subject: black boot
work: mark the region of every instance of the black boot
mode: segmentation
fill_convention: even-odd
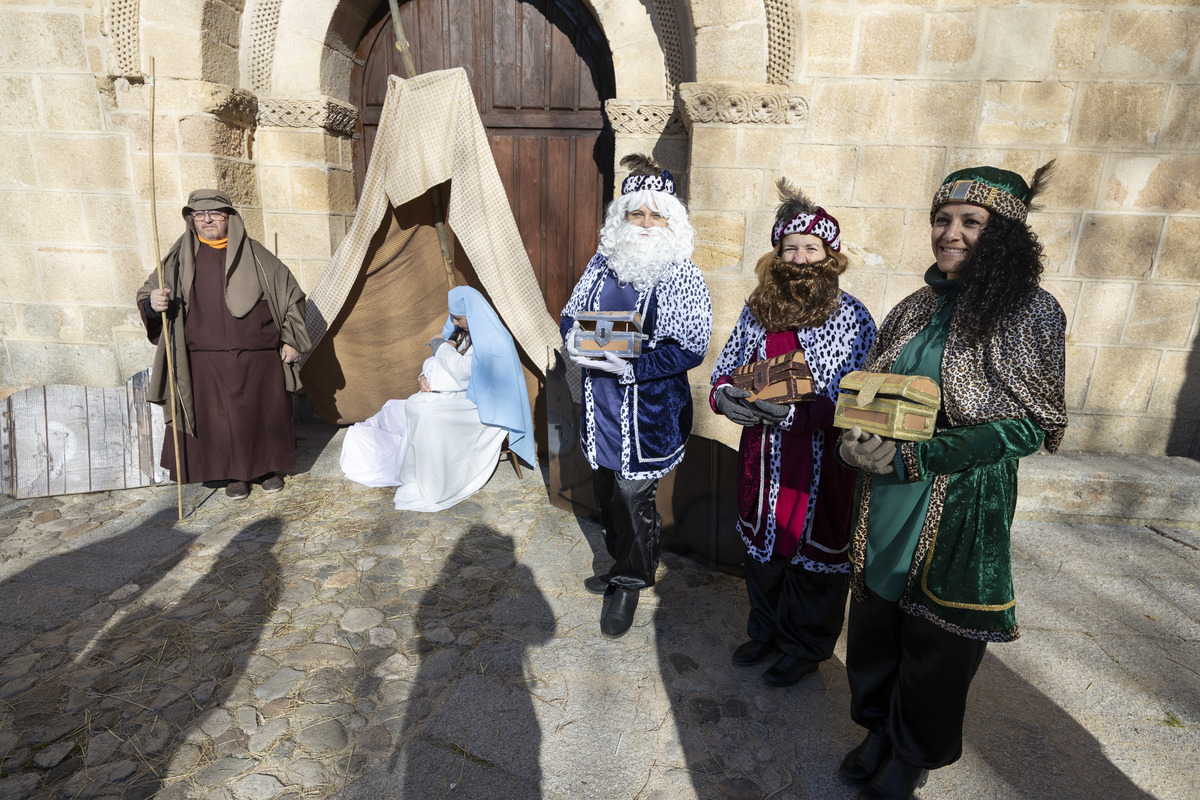
[[[610,604],[602,616],[601,625],[602,634],[615,638],[624,635],[631,627],[640,594],[639,590],[616,586]]]
[[[891,753],[891,743],[885,731],[869,731],[860,744],[846,754],[838,770],[839,777],[851,784],[860,785],[869,781],[878,773]]]
[[[784,654],[769,668],[762,675],[763,680],[769,685],[779,687],[786,687],[798,683],[802,678],[818,669],[818,663],[806,660],[796,656]]]
[[[929,770],[910,765],[897,758],[893,757],[886,768],[858,794],[859,800],[911,800],[913,791],[925,785]]]
[[[605,595],[611,592],[612,587],[609,574],[597,575],[585,579],[584,584],[586,590],[591,593]]]
[[[737,666],[750,666],[761,662],[777,650],[772,641],[762,642],[755,640],[749,640],[735,649],[732,656],[732,663]]]

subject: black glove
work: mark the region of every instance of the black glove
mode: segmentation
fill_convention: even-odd
[[[735,423],[744,426],[752,426],[760,423],[760,415],[744,400],[750,393],[746,390],[725,386],[716,391],[715,404],[719,412]]]
[[[896,442],[890,439],[886,440],[875,434],[866,434],[856,425],[840,437],[839,454],[844,461],[853,468],[877,474],[888,474],[894,471],[893,461],[896,450]]]
[[[790,409],[788,405],[777,404],[761,399],[753,401],[751,410],[759,416],[762,422],[769,425],[777,425],[783,421],[788,417]]]

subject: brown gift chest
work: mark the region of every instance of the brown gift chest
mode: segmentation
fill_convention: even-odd
[[[781,404],[792,404],[816,399],[811,372],[806,362],[803,351],[796,350],[773,358],[739,367],[729,376],[733,386],[750,392],[749,400],[761,400]]]

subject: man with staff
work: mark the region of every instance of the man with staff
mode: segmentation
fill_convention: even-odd
[[[300,388],[298,360],[312,347],[305,325],[305,296],[288,268],[261,243],[247,236],[243,221],[225,193],[208,188],[192,192],[182,211],[186,229],[163,259],[161,285],[158,271],[152,273],[137,294],[137,303],[150,340],[158,345],[147,399],[163,406],[167,427],[160,464],[181,482],[227,480],[225,494],[233,500],[248,497],[251,482],[260,482],[264,493],[280,492],[284,485],[277,472],[291,468],[296,458],[292,393]],[[168,402],[168,341],[175,373],[174,404]],[[179,439],[179,475],[176,471],[175,438]],[[163,319],[169,324],[168,336],[163,336]]]

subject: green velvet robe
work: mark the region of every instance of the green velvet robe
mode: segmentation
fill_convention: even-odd
[[[989,641],[1010,641],[1018,637],[1012,581],[1009,533],[1016,505],[1018,458],[1034,453],[1044,444],[1052,453],[1060,442],[1067,423],[1064,400],[1065,366],[1065,317],[1054,298],[1040,289],[1028,305],[999,333],[981,346],[965,346],[954,317],[940,365],[943,405],[937,432],[929,441],[902,443],[897,460],[899,479],[912,482],[932,480],[932,488],[900,604],[905,611],[926,617],[961,636]],[[866,370],[888,372],[905,346],[930,323],[942,301],[932,285],[909,296],[889,314],[868,357]],[[867,524],[871,511],[871,474],[860,474],[856,495],[851,547],[852,589],[861,598],[865,590]],[[925,279],[935,286],[943,275],[933,266]]]

